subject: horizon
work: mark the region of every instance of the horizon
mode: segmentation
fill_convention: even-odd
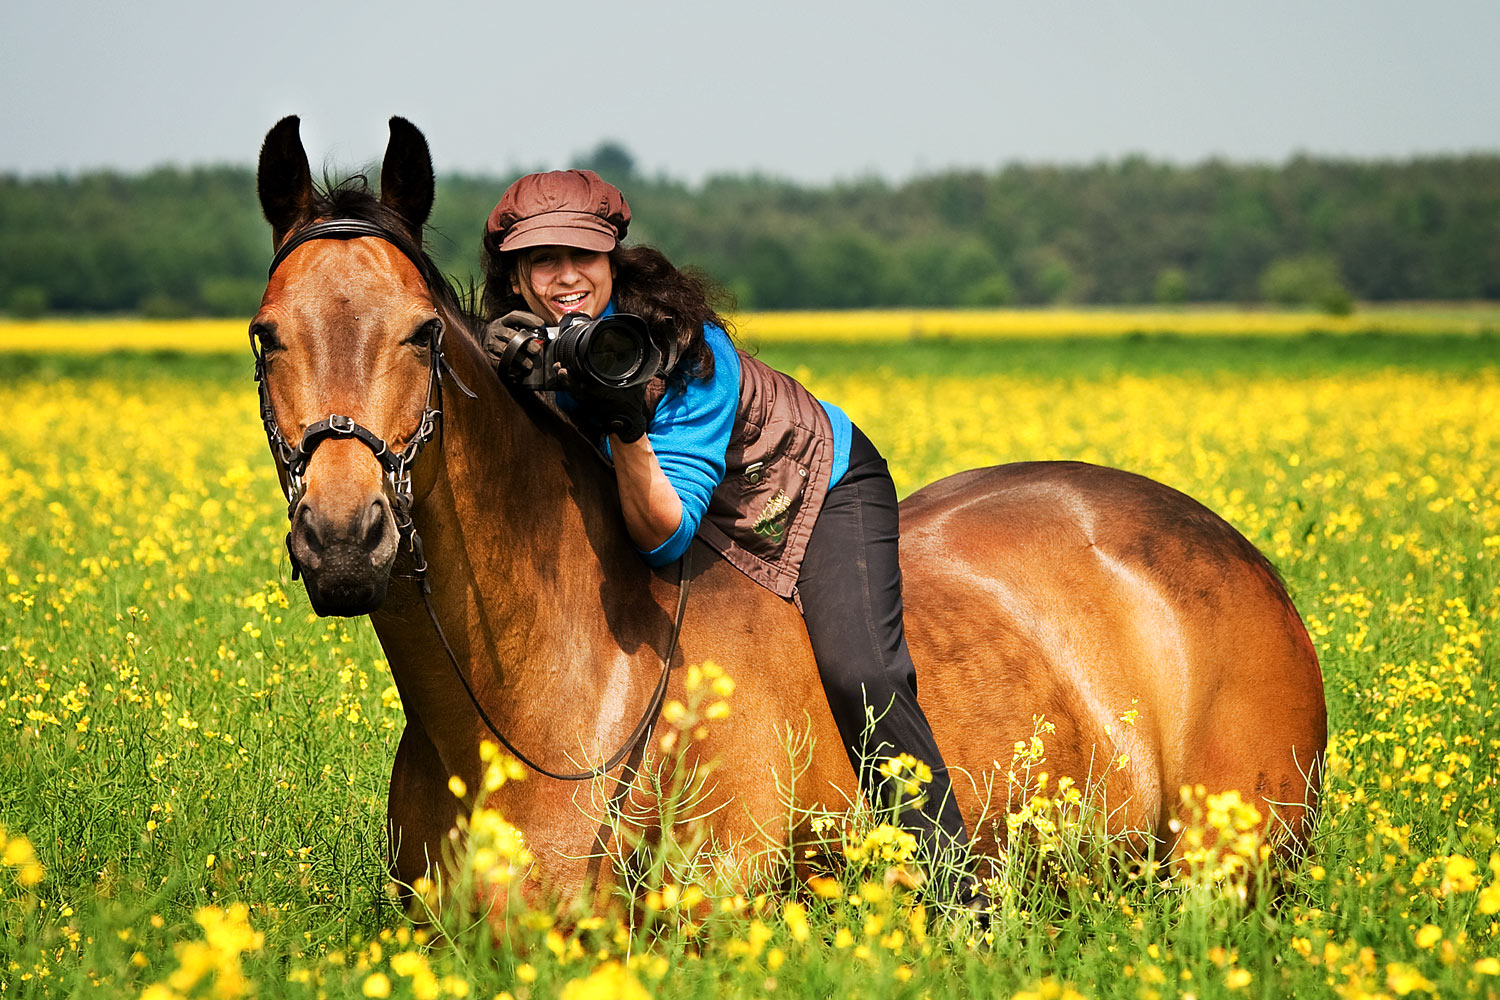
[[[1278,160],[1240,159],[1211,155],[1187,162],[1130,152],[1087,160],[1013,160],[984,166],[956,164],[899,177],[865,174],[811,180],[773,174],[758,170],[713,173],[694,180],[668,174],[643,172],[638,166],[630,176],[632,181],[683,186],[695,191],[724,180],[754,180],[806,188],[853,186],[875,183],[896,187],[953,174],[997,175],[1011,169],[1068,171],[1120,167],[1139,160],[1149,167],[1189,171],[1216,164],[1235,169],[1285,169],[1297,162],[1367,166],[1400,166],[1439,161],[1500,159],[1500,143],[1493,148],[1422,152],[1405,155],[1339,155],[1295,151]],[[137,178],[164,171],[184,173],[225,169],[255,172],[255,158],[239,162],[229,160],[189,162],[165,161],[134,167],[97,166],[28,172],[0,168],[0,179],[24,182],[58,180],[72,181],[94,176]],[[591,150],[574,156],[568,163],[546,164],[482,171],[433,166],[437,180],[502,180],[540,171],[569,169],[592,154]],[[320,174],[341,177],[363,172],[374,174],[373,181],[379,178],[380,154],[355,163],[326,162],[320,165],[309,148],[309,161],[316,179]]]

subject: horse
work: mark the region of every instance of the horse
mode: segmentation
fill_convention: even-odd
[[[478,342],[476,322],[421,249],[435,188],[427,140],[409,121],[391,117],[378,198],[362,182],[315,188],[294,116],[270,129],[259,156],[258,191],[276,254],[251,335],[268,434],[289,499],[288,551],[318,614],[370,617],[399,691],[406,721],[392,765],[388,805],[390,867],[399,884],[414,885],[444,853],[465,807],[450,790],[450,776],[480,787],[482,743],[497,734],[536,771],[489,793],[487,803],[522,831],[535,862],[526,892],[599,899],[617,876],[599,862],[600,822],[568,779],[586,771],[635,796],[648,794],[636,763],[665,698],[684,700],[687,666],[713,660],[736,683],[732,712],[690,748],[696,759],[717,761],[706,810],[714,841],[745,858],[807,835],[787,803],[787,732],[794,727],[809,749],[793,794],[809,808],[844,808],[859,795],[797,611],[696,540],[682,568],[650,569],[628,541],[610,465],[553,407],[499,379]],[[920,676],[920,700],[954,780],[954,791],[979,854],[998,855],[1007,836],[988,788],[996,767],[1046,719],[1046,770],[1101,785],[1111,829],[1131,833],[1164,857],[1181,856],[1182,787],[1241,793],[1283,853],[1299,851],[1313,831],[1327,734],[1323,684],[1315,649],[1278,573],[1256,547],[1220,517],[1179,491],[1132,473],[1073,462],[1029,462],[963,472],[916,491],[900,506],[907,637]]]

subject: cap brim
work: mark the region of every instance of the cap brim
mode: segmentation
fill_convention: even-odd
[[[544,245],[559,245],[600,252],[612,251],[617,244],[615,233],[608,224],[592,216],[577,217],[565,222],[556,218],[556,213],[549,213],[552,217],[545,216],[521,221],[513,226],[499,246],[500,251],[510,251]]]

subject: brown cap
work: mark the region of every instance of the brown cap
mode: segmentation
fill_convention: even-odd
[[[608,253],[625,236],[630,219],[630,210],[621,192],[591,170],[565,170],[530,174],[520,178],[508,188],[488,217],[486,235],[491,246],[502,251],[545,245],[560,245]]]

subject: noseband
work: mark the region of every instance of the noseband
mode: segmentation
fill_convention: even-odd
[[[285,491],[290,521],[306,490],[305,472],[316,448],[330,438],[350,438],[367,446],[381,466],[392,496],[392,509],[401,542],[411,554],[413,572],[430,620],[456,674],[485,726],[519,760],[539,773],[558,780],[575,781],[588,780],[609,772],[642,744],[661,709],[688,600],[689,558],[685,552],[680,564],[679,603],[660,677],[645,713],[623,746],[604,763],[589,771],[554,772],[535,763],[507,739],[484,710],[462,669],[432,606],[423,547],[412,516],[413,496],[411,470],[421,449],[441,428],[443,375],[447,375],[466,397],[478,398],[455,374],[442,353],[442,326],[440,321],[429,345],[429,375],[426,404],[416,433],[400,451],[393,450],[386,441],[348,416],[335,413],[306,427],[296,447],[290,445],[278,424],[269,395],[265,357],[252,328],[250,336],[260,403],[260,412],[272,453],[286,472]],[[422,253],[396,234],[375,223],[352,219],[336,219],[313,223],[289,237],[275,252],[268,273],[268,279],[293,250],[312,240],[376,237],[392,245],[412,262],[431,290],[444,280]],[[292,549],[290,529],[286,541],[294,581],[302,570]],[[622,779],[617,796],[628,786]]]

